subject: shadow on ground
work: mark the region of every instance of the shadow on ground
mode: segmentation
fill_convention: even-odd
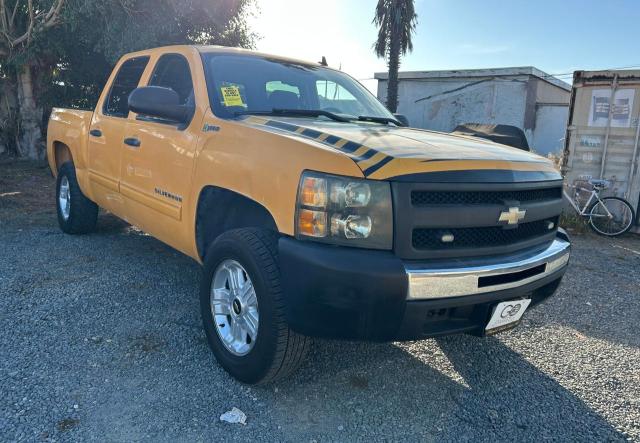
[[[283,399],[268,406],[278,413],[281,421],[305,438],[313,438],[339,428],[341,424],[355,428],[362,439],[391,436],[395,439],[422,439],[440,441],[477,441],[588,440],[623,440],[624,436],[577,397],[495,338],[478,338],[466,336],[455,336],[417,343],[395,344],[367,344],[336,342],[319,342],[309,365],[301,371],[295,384],[279,383],[279,389]],[[316,396],[308,396],[310,390]]]

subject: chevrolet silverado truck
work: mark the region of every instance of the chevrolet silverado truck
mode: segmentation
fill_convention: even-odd
[[[84,234],[94,230],[100,206],[203,264],[200,292],[201,317],[208,342],[220,365],[238,380],[249,384],[267,382],[290,375],[301,363],[313,337],[380,341],[413,340],[459,332],[481,336],[514,327],[528,309],[553,295],[569,262],[570,241],[558,224],[561,209],[562,177],[547,158],[482,139],[407,128],[359,83],[346,74],[323,65],[237,49],[217,47],[173,46],[127,54],[117,64],[93,111],[53,109],[48,128],[48,160],[57,182],[56,201],[59,226],[67,234]]]

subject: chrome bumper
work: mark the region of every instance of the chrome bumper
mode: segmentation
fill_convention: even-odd
[[[548,248],[535,253],[517,254],[501,258],[479,259],[465,259],[443,262],[427,267],[423,265],[404,264],[409,281],[407,300],[414,300],[457,297],[501,290],[521,286],[543,278],[559,270],[568,264],[570,253],[570,243],[557,238]]]

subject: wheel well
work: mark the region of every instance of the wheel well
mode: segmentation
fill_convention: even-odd
[[[221,234],[232,229],[251,227],[256,227],[268,229],[278,232],[277,226],[271,214],[264,206],[249,198],[235,192],[215,186],[207,186],[201,191],[198,201],[196,216],[196,242],[200,258],[204,261],[206,251],[211,243]]]
[[[53,144],[56,169],[56,175],[61,165],[68,161],[73,162],[71,151],[67,145],[56,140]]]

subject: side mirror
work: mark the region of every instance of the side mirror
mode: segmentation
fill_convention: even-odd
[[[187,123],[190,119],[193,113],[194,108],[189,106],[181,105],[179,97],[175,91],[169,88],[154,86],[138,87],[128,96],[128,106],[130,111],[146,116],[155,117],[180,123]]]
[[[410,126],[408,118],[405,115],[401,114],[394,114],[394,116],[403,126],[408,127]]]

